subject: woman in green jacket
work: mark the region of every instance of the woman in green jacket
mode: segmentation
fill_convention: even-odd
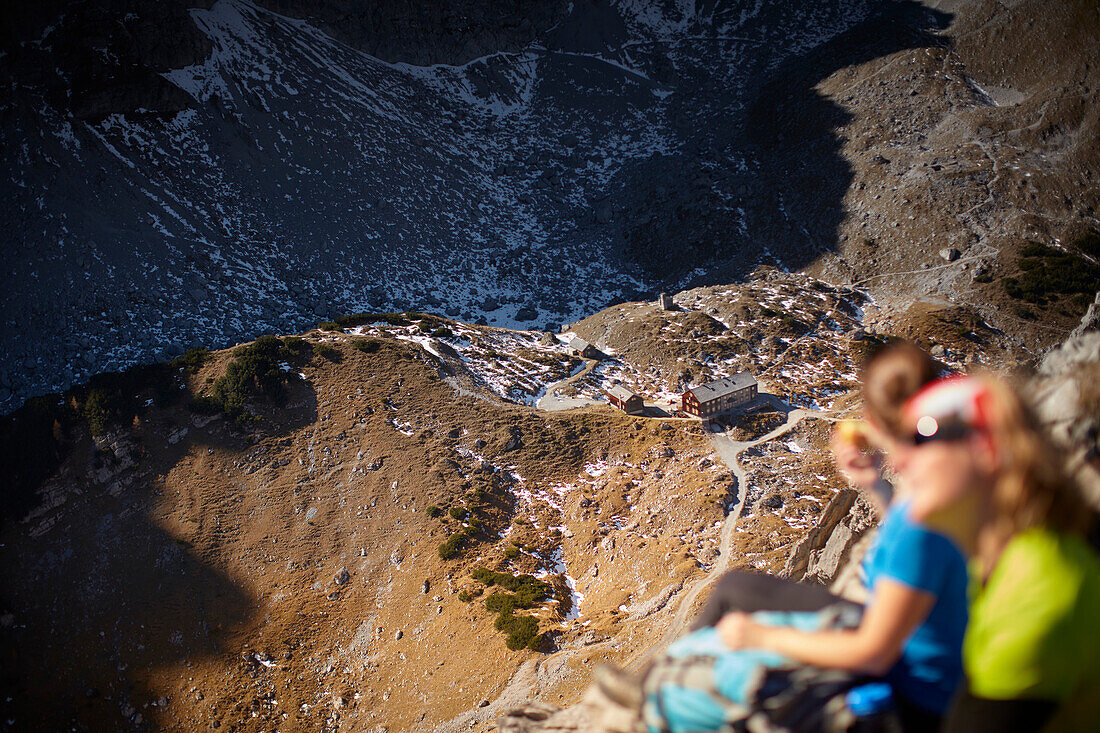
[[[1064,458],[1043,437],[1023,402],[1004,382],[991,378],[955,377],[930,384],[908,402],[904,412],[913,445],[896,467],[912,493],[911,517],[954,538],[970,560],[970,618],[963,644],[963,664],[967,685],[956,698],[946,724],[947,731],[1082,731],[1100,729],[1100,564],[1084,536],[1091,513],[1063,470]]]

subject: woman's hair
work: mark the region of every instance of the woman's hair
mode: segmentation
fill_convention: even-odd
[[[869,418],[881,429],[896,437],[900,437],[903,432],[902,409],[907,400],[940,376],[941,368],[930,355],[915,344],[907,341],[896,341],[887,344],[871,354],[864,364],[862,374],[864,409]]]
[[[1001,464],[993,491],[993,504],[1001,532],[1007,537],[1029,528],[1043,526],[1060,532],[1085,532],[1092,517],[1091,511],[1066,470],[1067,456],[1046,437],[1033,413],[1012,386],[999,377],[980,377],[989,394],[983,406],[989,433]]]

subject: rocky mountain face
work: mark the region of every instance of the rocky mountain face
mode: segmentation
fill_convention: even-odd
[[[927,297],[935,307],[963,303],[992,327],[1014,336],[1013,351],[1025,359],[1074,323],[1090,298],[1079,281],[1058,283],[1048,297],[1004,286],[1038,261],[1090,275],[1098,257],[1085,237],[1096,224],[1096,66],[1089,56],[1098,28],[1094,3],[958,2],[935,8],[909,2],[701,3],[528,3],[367,4],[353,11],[328,2],[27,3],[6,18],[0,70],[10,94],[2,105],[5,281],[0,357],[0,403],[12,410],[25,396],[66,388],[96,372],[175,355],[191,344],[225,345],[268,331],[295,331],[344,312],[415,308],[498,325],[554,325],[586,316],[615,301],[696,285],[735,281],[760,262],[791,269],[807,267],[836,284],[855,283],[874,294],[887,314]],[[1026,247],[1049,247],[1039,258],[1020,255]]]
[[[685,290],[667,311],[650,301],[620,304],[585,319],[567,334],[506,330],[415,313],[362,316],[302,334],[212,353],[191,352],[169,365],[104,376],[57,399],[34,400],[0,424],[0,471],[8,478],[0,537],[0,656],[0,716],[12,730],[208,728],[239,730],[491,731],[503,715],[503,730],[616,731],[586,687],[601,660],[636,669],[687,628],[714,580],[727,569],[746,568],[824,584],[844,578],[844,567],[866,542],[875,514],[837,475],[828,450],[829,422],[859,410],[854,371],[866,344],[911,326],[953,368],[1003,363],[1005,336],[988,331],[965,336],[922,315],[884,332],[871,321],[865,294],[809,277],[762,267],[744,283]],[[1097,343],[1094,319],[1086,318],[1072,339],[1046,359],[1036,393],[1062,440],[1078,450],[1079,469],[1095,481]],[[746,369],[758,376],[764,399],[729,431],[716,434],[671,412],[669,388]],[[647,415],[629,416],[609,408],[606,393],[614,385],[628,386],[648,401]],[[574,332],[590,337],[608,353],[582,370],[568,343]],[[580,408],[540,410],[541,398],[567,382]]]
[[[857,411],[857,364],[866,344],[893,335],[917,339],[952,369],[1038,365],[1033,395],[1097,501],[1098,235],[1097,9],[1094,2],[788,3],[379,3],[113,0],[76,4],[53,1],[18,6],[2,18],[4,210],[0,404],[10,411],[28,395],[61,389],[0,419],[0,474],[6,478],[0,535],[0,729],[489,731],[504,714],[504,730],[613,730],[585,689],[600,660],[637,668],[685,629],[720,572],[743,567],[819,583],[836,581],[876,518],[835,473],[827,448],[829,421]],[[723,434],[673,416],[679,390],[746,369],[771,397]],[[644,395],[650,414],[626,417],[606,405],[612,385]],[[183,349],[299,330],[304,334],[206,354]],[[585,365],[566,345],[574,333],[601,347],[605,358]],[[416,309],[435,313],[360,315],[310,331],[315,322],[350,312]],[[675,293],[671,310],[648,298],[661,288]],[[88,376],[160,358],[147,368]]]
[[[465,64],[475,59],[504,52],[517,52],[543,37],[566,16],[570,9],[568,2],[537,0],[506,0],[490,3],[479,0],[447,0],[428,4],[412,2],[375,2],[353,5],[337,0],[266,0],[258,4],[278,13],[310,22],[334,38],[382,60],[421,66]],[[604,31],[594,27],[597,40]]]

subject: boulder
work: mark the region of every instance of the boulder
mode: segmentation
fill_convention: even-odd
[[[1091,505],[1100,509],[1100,393],[1095,386],[1100,379],[1100,331],[1084,331],[1070,336],[1063,344],[1046,355],[1031,386],[1031,401],[1040,420],[1052,438],[1071,454],[1069,466]]]
[[[826,506],[816,526],[809,531],[806,536],[795,544],[780,575],[798,581],[810,579],[825,583],[834,577],[847,557],[853,543],[872,525],[873,511],[860,499],[858,491],[851,489],[840,489]]]
[[[613,208],[610,201],[605,201],[597,206],[595,212],[595,216],[597,224],[608,224],[612,220],[613,212]]]
[[[947,262],[953,262],[959,259],[961,252],[955,248],[944,248],[939,250],[939,256]]]
[[[1100,331],[1100,291],[1098,291],[1093,302],[1089,306],[1085,314],[1076,328],[1071,333],[1070,338],[1081,337],[1090,332]]]
[[[519,434],[518,431],[513,431],[506,442],[503,447],[503,451],[507,452],[519,449],[523,447],[523,443]]]

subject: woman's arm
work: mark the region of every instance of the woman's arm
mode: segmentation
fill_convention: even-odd
[[[774,651],[801,662],[823,667],[858,671],[876,675],[885,674],[899,658],[906,640],[929,614],[936,600],[934,595],[886,578],[880,578],[875,585],[872,604],[866,608],[860,625],[856,630],[804,632],[784,627],[771,627],[756,623],[748,615],[739,613],[728,614],[716,625],[720,636],[731,649],[760,648]]]

